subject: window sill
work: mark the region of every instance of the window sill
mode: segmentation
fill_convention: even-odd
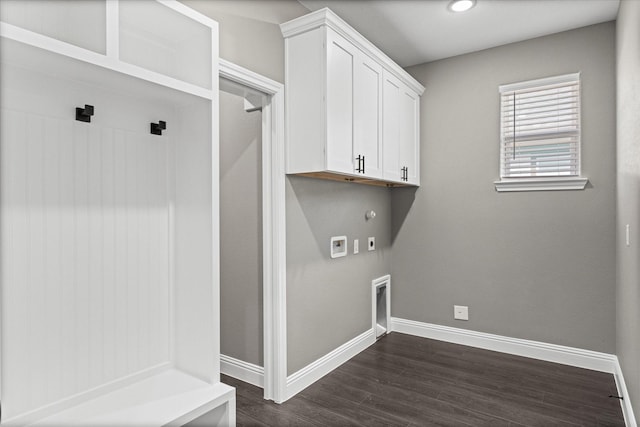
[[[515,178],[499,180],[494,182],[496,191],[501,192],[538,191],[571,190],[583,190],[588,182],[588,178],[584,177],[569,177],[565,178]]]

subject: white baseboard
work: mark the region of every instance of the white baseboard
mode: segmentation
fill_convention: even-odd
[[[616,367],[617,359],[615,355],[576,348],[484,333],[451,327],[425,323],[392,317],[392,331],[464,345],[552,362],[614,374]]]
[[[375,335],[374,330],[370,329],[337,348],[319,359],[315,361],[291,375],[287,377],[285,401],[287,400],[315,382],[353,357],[370,346],[375,343]]]
[[[617,357],[616,358],[615,365],[615,370],[614,375],[617,387],[618,395],[624,398],[620,401],[625,421],[626,427],[637,427],[637,422],[633,411],[625,381],[623,375],[622,370]]]
[[[239,360],[229,356],[220,354],[220,367],[221,373],[262,388],[264,387],[264,368],[254,364]]]

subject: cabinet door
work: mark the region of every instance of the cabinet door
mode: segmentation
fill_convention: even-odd
[[[382,67],[363,53],[359,53],[356,59],[354,86],[354,163],[356,173],[373,178],[382,178],[382,85],[383,77]]]
[[[399,144],[400,135],[401,82],[389,73],[385,71],[383,74],[383,167],[383,176],[385,180],[402,182],[403,172],[401,168]]]
[[[354,123],[353,110],[354,72],[357,50],[354,46],[342,39],[332,31],[327,29],[327,68],[326,119],[327,123],[326,163],[327,170],[337,172],[354,174],[353,137],[353,127]]]
[[[399,113],[400,117],[399,136],[399,162],[404,174],[404,182],[410,184],[419,185],[420,177],[419,168],[420,164],[419,145],[419,96],[406,87],[401,87],[400,94],[400,106]]]
[[[384,179],[401,183],[419,185],[419,96],[412,91],[395,77],[385,71],[383,83],[383,145]]]

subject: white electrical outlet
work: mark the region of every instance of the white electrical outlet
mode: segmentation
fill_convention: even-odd
[[[353,254],[358,254],[359,252],[359,241],[358,239],[354,239],[353,244]]]
[[[375,249],[375,237],[369,237],[368,240],[368,251],[374,251]]]
[[[454,319],[469,321],[468,312],[468,306],[462,306],[454,305]]]

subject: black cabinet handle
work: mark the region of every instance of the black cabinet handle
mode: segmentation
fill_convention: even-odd
[[[405,166],[401,168],[402,173],[401,176],[401,180],[404,181],[408,181],[408,167]]]
[[[361,155],[358,155],[356,159],[358,162],[358,164],[356,170],[357,173],[364,173],[365,171],[365,156]]]

